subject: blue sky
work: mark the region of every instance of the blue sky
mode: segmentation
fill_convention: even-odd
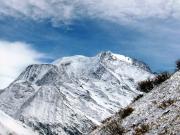
[[[12,42],[16,41],[20,41],[28,43],[32,45],[34,49],[47,54],[50,57],[45,59],[45,62],[49,62],[60,57],[80,54],[82,55],[91,56],[95,55],[100,52],[109,50],[113,52],[123,54],[143,61],[149,64],[153,71],[174,70],[174,61],[180,57],[179,48],[180,50],[180,41],[178,28],[180,31],[180,23],[171,22],[167,22],[159,20],[159,22],[152,22],[144,26],[143,24],[131,25],[118,24],[106,21],[98,20],[86,19],[78,20],[73,22],[69,25],[64,25],[56,27],[52,26],[51,22],[46,21],[40,22],[29,20],[25,20],[10,18],[3,18],[0,22],[0,40],[7,40]],[[168,30],[164,29],[168,28]]]
[[[71,0],[68,2],[64,0],[60,1],[56,0],[52,1],[42,0],[37,1],[33,0],[21,1],[15,0],[11,0],[8,2],[4,0],[0,3],[0,41],[2,41],[1,45],[2,47],[5,40],[7,47],[10,43],[12,45],[17,42],[24,46],[29,46],[25,49],[30,49],[32,55],[37,54],[44,54],[32,58],[39,59],[29,62],[29,64],[36,62],[40,63],[44,62],[48,63],[60,57],[81,54],[79,55],[93,56],[102,51],[110,51],[138,59],[148,64],[154,72],[158,72],[166,70],[172,71],[175,67],[174,63],[180,56],[180,9],[180,2],[174,3],[173,2],[169,3],[162,0],[144,0],[140,3],[134,0],[127,0],[126,2],[121,0],[113,0],[110,2],[103,0],[99,2],[96,0],[88,0],[85,2],[81,0]],[[22,66],[19,64],[21,68],[19,68],[18,72],[23,69],[27,63]],[[7,67],[8,63],[4,66]],[[1,60],[6,58],[0,58]],[[0,57],[5,57],[4,55]]]

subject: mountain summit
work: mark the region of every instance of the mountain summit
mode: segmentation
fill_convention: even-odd
[[[95,128],[96,126],[101,124],[101,121],[112,115],[120,109],[125,107],[131,103],[141,92],[136,89],[138,82],[154,76],[151,72],[147,65],[134,59],[117,54],[114,54],[110,52],[103,52],[93,57],[87,57],[78,55],[76,56],[60,58],[51,64],[37,64],[28,66],[15,81],[0,94],[0,109],[12,117],[23,122],[29,126],[35,129],[43,135],[53,135],[57,134],[64,135],[76,135],[87,134]]]

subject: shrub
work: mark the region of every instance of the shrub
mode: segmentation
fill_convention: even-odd
[[[171,75],[167,72],[164,72],[160,74],[155,77],[156,78],[146,80],[138,83],[138,89],[143,92],[147,92],[146,93],[150,91],[156,86],[157,86],[163,82],[170,78]]]
[[[134,135],[143,135],[147,132],[149,131],[149,125],[145,124],[141,124],[141,125],[135,128],[135,132]]]
[[[138,100],[143,97],[143,94],[142,94],[138,95],[138,96],[134,98],[133,102]]]
[[[176,61],[176,69],[179,70],[180,70],[180,59]]]
[[[110,135],[122,135],[123,134],[125,129],[119,125],[117,121],[115,120],[112,121],[105,126],[104,129],[105,127],[105,132],[106,132]]]
[[[104,124],[109,121],[111,120],[112,116],[111,116],[107,118],[100,122],[103,124]]]
[[[146,93],[153,89],[154,88],[153,81],[149,79],[138,83],[138,89],[143,92],[147,92]]]
[[[160,74],[153,79],[153,83],[155,86],[160,84],[170,78],[171,75],[167,72],[164,72]]]
[[[121,110],[121,118],[123,119],[131,114],[134,110],[133,108],[129,107],[125,108],[122,112]]]
[[[167,100],[162,102],[158,107],[158,108],[165,109],[170,106],[175,102],[175,100],[169,99]]]

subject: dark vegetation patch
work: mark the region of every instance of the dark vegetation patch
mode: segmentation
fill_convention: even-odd
[[[109,117],[100,122],[103,124],[104,124],[110,120],[111,120],[112,117]]]
[[[127,107],[123,109],[121,109],[118,113],[117,111],[116,116],[119,115],[117,116],[121,119],[123,119],[130,115],[134,110],[132,107]],[[112,120],[113,118],[114,117],[109,117],[107,118],[100,123],[103,123],[104,124]]]
[[[144,81],[138,83],[138,88],[140,91],[148,93],[149,92],[155,87],[159,85],[171,77],[171,74],[167,72],[164,72],[158,75],[154,78],[152,79],[148,79]]]
[[[125,130],[121,125],[120,123],[122,120],[123,119],[130,115],[134,110],[134,109],[130,107],[126,107],[125,109],[121,109],[117,114],[116,112],[116,116],[119,118],[115,120],[114,121],[113,117],[110,117],[106,119],[103,121],[101,122],[104,124],[105,124],[103,128],[102,127],[103,131],[104,131],[110,135],[121,135],[123,134]]]
[[[126,108],[122,110],[124,111],[121,111],[121,118],[123,119],[130,115],[134,110],[133,108],[129,107]]]
[[[138,100],[143,97],[143,94],[142,94],[138,95],[138,96],[134,98],[133,102],[137,101]]]
[[[142,124],[140,125],[134,129],[134,131],[133,135],[143,135],[149,131],[150,127],[148,124]]]
[[[153,81],[149,79],[138,83],[138,88],[140,91],[148,93],[149,92],[154,88],[153,83]]]
[[[156,76],[153,80],[153,84],[156,86],[162,83],[171,77],[171,74],[167,72],[164,72]]]
[[[180,70],[180,60],[179,58],[176,62],[176,70]]]
[[[121,117],[119,118],[123,119],[130,115],[134,110],[132,107],[127,107],[123,109],[122,109],[118,112],[115,114],[119,116],[117,117]],[[114,117],[109,117],[104,120],[100,122],[104,124],[112,120],[113,118]]]
[[[158,108],[164,109],[163,110],[172,105],[175,101],[176,100],[169,99],[168,100],[161,102],[158,106]]]
[[[118,123],[116,120],[111,120],[113,121],[110,121],[107,125],[102,128],[104,128],[103,131],[104,131],[110,135],[122,135],[124,133],[125,129],[119,124]]]

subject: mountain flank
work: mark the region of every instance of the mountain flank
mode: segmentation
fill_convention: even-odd
[[[134,101],[138,96],[144,93],[137,90],[137,86],[138,82],[154,77],[147,65],[137,60],[121,55],[110,52],[103,52],[93,57],[87,57],[79,55],[68,57],[64,57],[57,60],[51,64],[36,64],[28,66],[19,76],[19,77],[0,93],[0,110],[1,110],[13,118],[22,122],[34,129],[42,135],[87,135],[94,129],[101,124],[103,120],[115,114],[120,109],[124,108]]]
[[[120,111],[113,116],[108,119],[100,126],[91,133],[91,135],[179,135],[180,131],[180,71],[178,71],[169,79],[154,89],[143,97],[133,103],[124,109]]]

